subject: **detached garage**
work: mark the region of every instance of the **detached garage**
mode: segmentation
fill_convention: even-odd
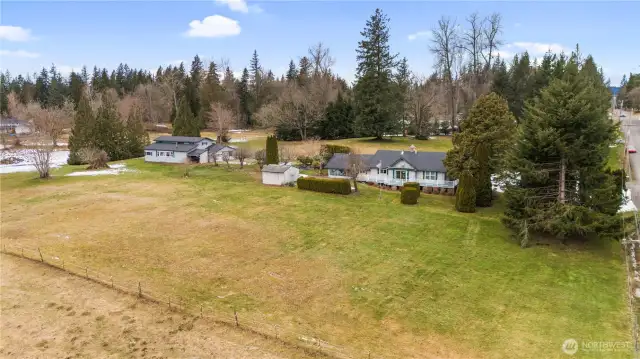
[[[262,170],[262,180],[263,184],[270,185],[277,185],[281,186],[286,184],[295,182],[299,176],[299,169],[295,167],[287,165],[265,165]]]

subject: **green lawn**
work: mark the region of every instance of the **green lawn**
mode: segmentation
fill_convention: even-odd
[[[86,263],[116,277],[141,282],[155,292],[182,296],[188,305],[226,312],[236,307],[242,316],[264,320],[365,353],[370,350],[373,357],[522,358],[565,358],[560,346],[565,339],[604,341],[630,341],[629,319],[625,299],[625,274],[617,243],[598,243],[577,247],[550,246],[521,249],[500,222],[501,203],[472,215],[454,212],[453,197],[423,194],[417,206],[400,205],[398,192],[382,192],[364,185],[360,195],[338,196],[261,185],[256,168],[196,166],[185,180],[180,166],[146,164],[132,159],[126,163],[140,172],[108,177],[57,177],[48,181],[32,180],[33,174],[1,175],[2,243],[39,247],[71,261]],[[580,353],[579,358],[628,357],[630,353],[595,353]],[[435,140],[426,142],[433,148],[446,145]],[[56,175],[78,169],[64,167]],[[360,143],[365,140],[343,140]]]
[[[609,154],[607,163],[607,167],[614,170],[622,168],[622,164],[624,153],[624,144],[619,144],[609,149]]]

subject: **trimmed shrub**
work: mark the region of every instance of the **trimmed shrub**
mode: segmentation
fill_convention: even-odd
[[[420,193],[420,186],[418,182],[407,182],[404,184],[404,188],[415,188],[418,192],[418,196]]]
[[[482,142],[476,147],[475,158],[478,165],[478,169],[476,173],[476,181],[475,185],[476,191],[476,206],[481,207],[488,207],[492,205],[492,196],[493,196],[490,170],[489,168],[490,150],[486,142]]]
[[[322,145],[320,150],[320,154],[323,159],[325,163],[330,160],[334,153],[350,153],[351,151],[350,147],[339,145],[325,144],[323,145]]]
[[[299,189],[327,193],[342,194],[347,195],[351,193],[351,185],[348,179],[329,178],[311,177],[300,177],[297,181],[297,186]]]
[[[301,164],[302,165],[307,167],[311,166],[314,160],[313,157],[309,156],[298,156],[297,159]]]
[[[475,212],[476,208],[476,201],[475,180],[473,176],[468,170],[463,171],[459,181],[459,185],[457,190],[455,206],[457,211],[465,213],[471,213]]]
[[[401,191],[401,203],[409,205],[417,204],[420,193],[419,190],[414,187],[407,187],[405,186]]]
[[[277,140],[275,136],[268,136],[266,140],[266,163],[269,164],[278,164],[279,162],[278,149],[278,145]]]

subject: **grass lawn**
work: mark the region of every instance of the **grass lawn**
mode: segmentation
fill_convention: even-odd
[[[0,232],[2,243],[37,247],[71,262],[85,263],[120,280],[140,281],[154,292],[182,296],[191,307],[201,305],[222,313],[237,308],[241,318],[258,318],[353,349],[363,357],[371,350],[372,358],[565,358],[560,346],[567,337],[583,341],[630,341],[629,319],[625,299],[625,274],[617,243],[597,243],[579,247],[550,246],[521,249],[500,222],[500,203],[474,214],[460,214],[453,210],[453,197],[423,194],[417,207],[400,205],[398,192],[382,192],[363,186],[361,195],[337,196],[261,185],[257,168],[194,167],[191,178],[183,179],[181,167],[130,160],[128,166],[140,172],[98,177],[60,177],[76,168],[67,166],[55,171],[56,177],[47,181],[35,180],[33,172],[0,176],[2,226]],[[628,357],[630,353],[581,353],[579,358]],[[434,139],[420,146],[445,146]]]
[[[624,155],[624,144],[619,144],[614,147],[610,147],[608,159],[607,163],[607,167],[614,170],[621,169],[622,167],[622,163]]]

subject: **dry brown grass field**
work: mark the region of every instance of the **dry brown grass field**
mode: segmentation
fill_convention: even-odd
[[[624,269],[614,243],[598,244],[588,248],[540,247],[521,250],[500,222],[500,203],[471,215],[454,211],[452,196],[424,195],[417,206],[401,206],[397,192],[384,192],[380,200],[377,190],[364,186],[359,196],[335,196],[286,188],[261,186],[257,168],[194,166],[190,178],[182,178],[182,168],[130,160],[127,166],[138,171],[115,176],[63,177],[80,167],[65,167],[55,171],[52,180],[38,181],[29,172],[0,176],[1,244],[37,248],[70,262],[83,264],[115,278],[117,284],[135,287],[140,280],[146,291],[184,299],[185,306],[230,315],[235,307],[242,319],[264,322],[350,349],[354,357],[391,358],[563,358],[560,346],[565,339],[574,337],[597,340],[628,340],[629,332],[625,300]]]
[[[206,319],[193,318],[169,310],[164,306],[154,304],[114,291],[96,283],[73,276],[51,267],[8,255],[1,255],[2,275],[0,279],[2,314],[0,318],[2,346],[0,356],[4,358],[156,358],[258,358],[263,359],[308,358],[303,351],[290,348],[252,333],[214,324]]]

